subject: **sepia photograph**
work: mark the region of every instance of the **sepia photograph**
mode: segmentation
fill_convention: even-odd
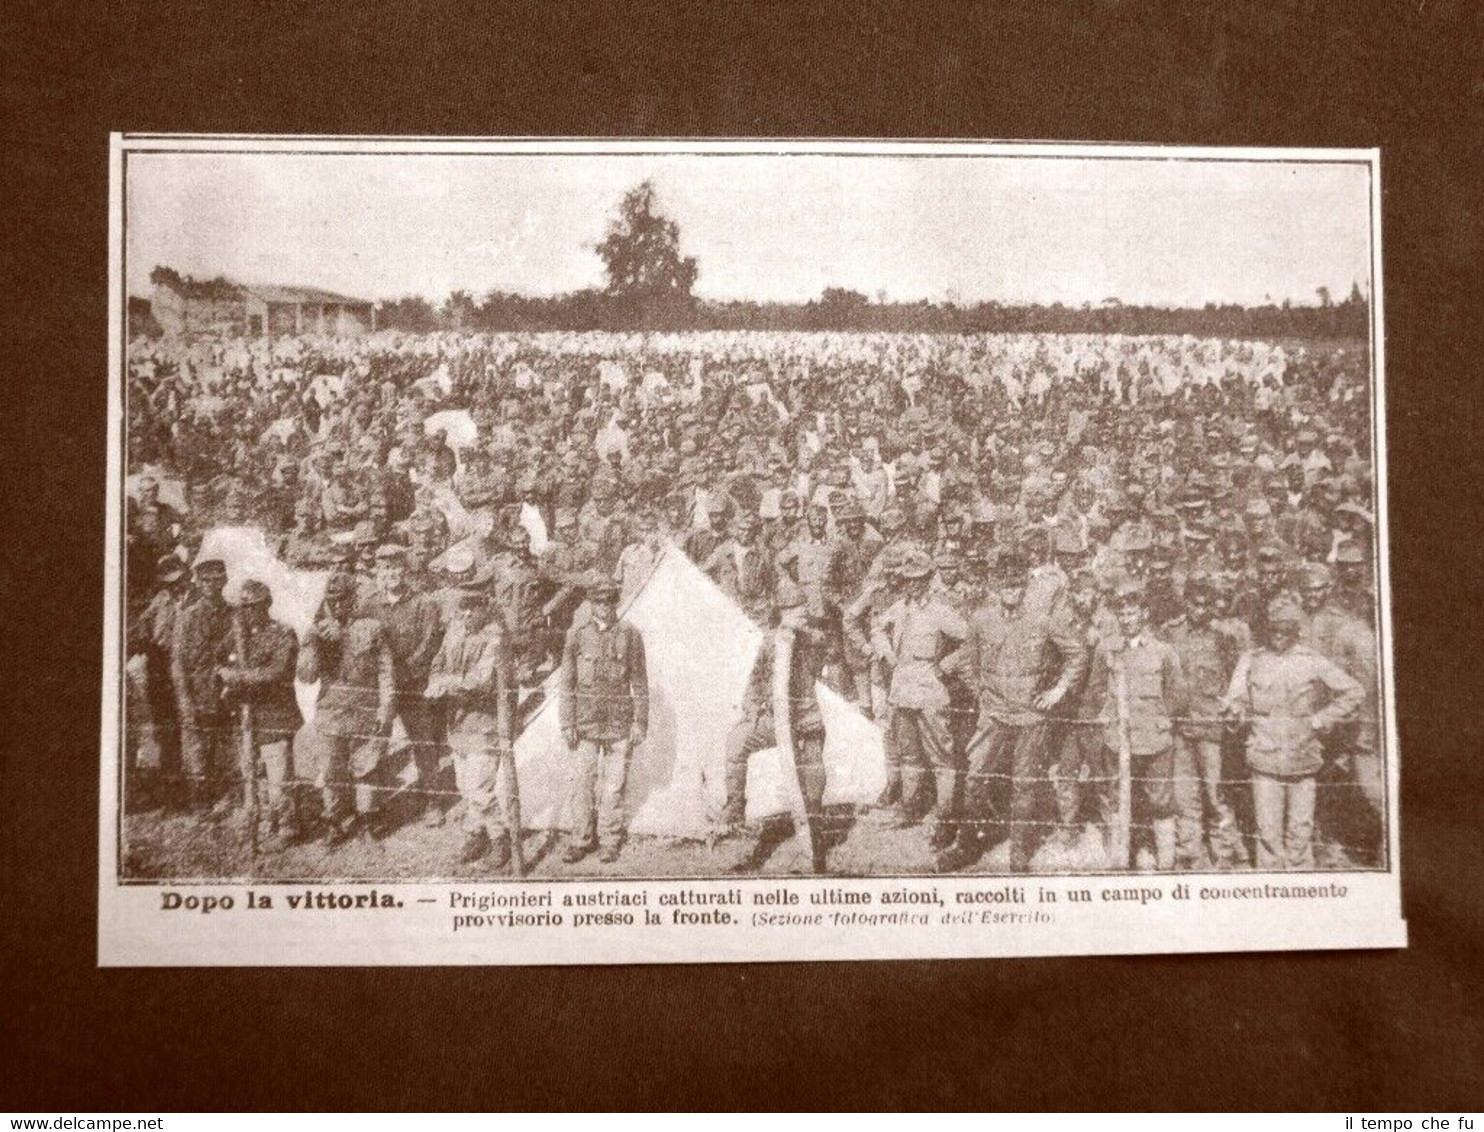
[[[761,882],[806,880],[812,906],[904,903],[953,925],[956,905],[1046,903],[1021,881],[1056,880],[1069,901],[1183,900],[1289,907],[1347,897],[1400,932],[1389,632],[1376,153],[943,143],[641,143],[140,137],[114,140],[116,427],[100,886],[167,911],[234,899],[206,886],[300,887],[306,906],[390,908],[398,885],[438,885],[442,910],[525,907],[533,883],[626,908],[625,882],[753,882],[689,889],[699,917],[749,915]],[[778,927],[837,930],[873,921],[814,911]],[[1077,928],[1057,948],[1105,949]],[[859,893],[847,881],[902,881]]]

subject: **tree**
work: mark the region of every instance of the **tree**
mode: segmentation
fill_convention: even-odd
[[[440,312],[444,325],[454,329],[461,329],[472,324],[477,309],[473,300],[467,292],[462,290],[455,290],[446,299]]]
[[[659,211],[653,182],[645,181],[625,194],[596,251],[604,262],[608,281],[607,290],[612,295],[644,301],[691,301],[698,270],[695,258],[680,255],[678,224]]]
[[[1331,292],[1327,286],[1319,286],[1316,290],[1319,301],[1321,306],[1326,308],[1332,305]]]

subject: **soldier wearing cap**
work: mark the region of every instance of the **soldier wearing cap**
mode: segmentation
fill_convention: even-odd
[[[1369,543],[1352,537],[1341,540],[1335,551],[1335,564],[1336,574],[1335,597],[1343,606],[1369,626],[1374,624],[1375,606],[1369,551]]]
[[[1067,601],[1063,608],[1081,642],[1086,660],[1079,679],[1071,683],[1062,701],[1065,707],[1056,713],[1061,719],[1047,723],[1048,746],[1054,757],[1051,774],[1060,824],[1050,839],[1063,851],[1071,846],[1084,810],[1084,780],[1103,767],[1103,738],[1099,721],[1083,711],[1090,661],[1101,644],[1122,639],[1119,623],[1104,599],[1103,585],[1092,568],[1084,568],[1071,576]],[[1107,798],[1100,794],[1093,801],[1104,806]],[[1109,815],[1100,811],[1096,820],[1105,821]]]
[[[402,722],[424,800],[423,823],[432,827],[442,823],[443,811],[438,799],[438,769],[443,747],[441,713],[423,697],[433,659],[443,638],[444,626],[438,602],[430,595],[413,591],[408,584],[405,546],[384,542],[375,553],[375,592],[361,612],[381,623],[393,663],[394,713]]]
[[[292,786],[291,742],[302,721],[293,686],[299,644],[292,630],[270,616],[272,595],[266,583],[251,578],[242,584],[235,605],[241,635],[229,638],[230,646],[218,673],[227,707],[246,705],[251,709],[253,753],[251,762],[243,755],[241,771],[245,782],[251,782],[260,799],[260,822],[272,848],[283,849],[298,839],[299,830]],[[257,765],[263,768],[263,782],[258,783]]]
[[[683,548],[692,561],[698,564],[705,564],[724,538],[728,511],[727,498],[717,493],[708,500],[706,510],[709,525],[696,527],[688,532],[684,541]]]
[[[875,656],[891,664],[891,679],[887,699],[891,731],[891,747],[900,763],[888,759],[888,781],[882,800],[899,825],[912,824],[924,775],[932,774],[936,797],[929,815],[931,822],[930,840],[934,848],[944,848],[953,838],[958,798],[960,758],[953,745],[948,716],[950,696],[942,678],[967,633],[967,626],[957,613],[932,592],[932,563],[923,552],[915,549],[904,555],[898,569],[905,591],[881,616],[872,641]]]
[[[376,619],[357,615],[356,580],[342,573],[330,575],[323,603],[300,648],[296,678],[306,683],[320,682],[314,720],[314,736],[320,759],[327,846],[339,845],[359,832],[374,837],[375,779],[395,709],[394,665],[384,628]]]
[[[839,543],[828,535],[829,510],[825,504],[815,503],[809,507],[805,526],[792,541],[780,551],[775,561],[780,582],[786,581],[798,587],[811,616],[827,616],[839,608],[843,566]]]
[[[1378,682],[1374,631],[1334,595],[1332,570],[1323,564],[1311,563],[1305,566],[1301,597],[1306,618],[1299,641],[1338,666],[1360,685],[1364,696],[1354,719],[1324,735],[1326,762],[1320,780],[1330,786],[1318,805],[1318,824],[1358,856],[1374,859],[1379,849],[1381,816],[1384,810],[1382,766],[1379,756]]]
[[[1106,790],[1111,789],[1120,747],[1126,738],[1130,752],[1133,806],[1131,833],[1146,828],[1152,833],[1155,865],[1163,871],[1174,868],[1176,851],[1173,736],[1175,719],[1188,713],[1189,690],[1178,652],[1151,632],[1143,582],[1125,577],[1114,589],[1115,610],[1120,626],[1120,638],[1102,642],[1094,656],[1085,711],[1105,721],[1103,771],[1099,776]]]
[[[1009,555],[1000,564],[998,601],[987,602],[969,621],[967,637],[954,660],[978,695],[978,722],[967,748],[966,824],[952,851],[939,860],[940,869],[957,869],[979,855],[989,845],[989,814],[996,812],[1008,815],[1011,872],[1027,872],[1035,845],[1036,805],[1041,782],[1046,776],[1047,717],[1081,681],[1087,657],[1084,641],[1062,606],[1048,611],[1029,607],[1026,598],[1032,567],[1023,556]]]
[[[568,780],[568,841],[562,860],[574,864],[600,844],[600,859],[607,863],[617,860],[624,836],[623,796],[629,756],[647,735],[649,696],[643,639],[637,629],[617,618],[618,583],[609,577],[592,576],[586,586],[592,617],[568,632],[562,660],[559,706],[560,726],[565,743],[574,756]]]
[[[157,759],[158,785],[163,792],[157,800],[167,805],[178,805],[182,800],[177,789],[180,770],[180,738],[176,696],[172,690],[171,653],[176,621],[192,595],[184,563],[173,553],[158,559],[154,571],[159,588],[139,615],[131,619],[131,653],[141,658],[149,733],[140,737],[142,744],[152,744]]]
[[[424,698],[440,710],[457,788],[464,805],[464,840],[457,859],[460,864],[474,863],[492,853],[490,865],[502,870],[511,858],[511,837],[520,838],[521,831],[511,827],[518,807],[514,805],[512,708],[514,691],[507,637],[490,601],[490,572],[471,563],[458,581],[454,612],[429,666]]]
[[[194,598],[176,609],[171,644],[171,674],[181,728],[181,756],[187,784],[189,808],[200,815],[216,800],[233,734],[223,703],[217,666],[231,636],[231,614],[223,593],[227,575],[225,563],[219,558],[200,559],[193,569]]]
[[[1222,708],[1238,656],[1248,647],[1248,634],[1214,618],[1215,588],[1210,576],[1197,572],[1186,581],[1184,615],[1164,627],[1163,634],[1179,655],[1191,694],[1187,712],[1175,727],[1174,787],[1176,814],[1176,859],[1178,867],[1199,870],[1211,862],[1222,869],[1246,860],[1241,838],[1222,772],[1224,725]]]
[[[1299,642],[1304,617],[1298,605],[1284,595],[1268,602],[1263,642],[1239,659],[1226,697],[1229,716],[1249,728],[1245,756],[1250,771],[1257,833],[1257,868],[1305,870],[1314,868],[1313,835],[1317,776],[1324,763],[1321,737],[1334,727],[1354,717],[1365,695],[1359,684],[1336,665]]]
[[[821,615],[810,615],[802,602],[781,611],[780,627],[793,635],[788,681],[789,720],[795,765],[810,826],[812,867],[815,872],[825,872],[825,851],[820,828],[826,777],[823,755],[826,731],[818,702],[815,682],[822,681],[829,650],[829,621]],[[734,872],[754,866],[758,840],[755,830],[744,832],[748,760],[753,753],[777,746],[773,693],[776,633],[768,633],[751,670],[744,695],[742,720],[730,731],[726,743],[724,820],[729,833],[743,837],[742,851],[734,865]]]
[[[775,584],[771,559],[759,542],[759,524],[756,517],[748,513],[739,513],[733,521],[731,536],[715,548],[701,567],[724,592],[744,609],[756,625],[766,624]]]

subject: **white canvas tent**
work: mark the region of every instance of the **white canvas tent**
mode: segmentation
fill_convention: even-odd
[[[644,636],[650,693],[649,736],[632,756],[626,794],[631,833],[674,838],[702,838],[714,831],[725,799],[724,772],[726,738],[739,719],[744,690],[764,633],[676,546],[670,544],[622,616]],[[293,570],[276,557],[258,528],[225,526],[206,533],[201,554],[222,558],[227,566],[229,596],[249,577],[265,582],[273,594],[272,616],[304,635],[322,599],[328,574]],[[827,804],[873,802],[886,782],[880,730],[843,699],[820,684],[818,688],[826,729]],[[524,824],[531,830],[561,829],[570,756],[559,732],[557,701],[560,673],[547,679],[544,702],[516,744]],[[748,768],[748,820],[794,811],[798,789],[793,770],[775,748],[752,755]],[[296,684],[296,694],[307,725],[312,721],[317,685]],[[398,722],[392,736],[392,749],[399,747],[405,735]]]
[[[713,831],[725,799],[724,768],[726,736],[739,719],[744,689],[764,634],[674,545],[667,547],[653,573],[623,615],[644,637],[650,690],[649,736],[632,757],[626,795],[632,833],[677,838],[703,837]],[[825,756],[828,774],[826,803],[874,801],[886,782],[881,732],[841,698],[820,686],[821,703],[828,734]],[[569,754],[559,734],[557,699],[559,675],[553,675],[546,689],[546,702],[516,744],[524,823],[535,829],[560,828]],[[794,810],[795,774],[775,748],[751,756],[748,779],[748,820]]]

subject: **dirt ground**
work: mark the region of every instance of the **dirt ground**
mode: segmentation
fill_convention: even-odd
[[[490,857],[467,865],[457,862],[463,837],[457,809],[450,811],[443,826],[429,828],[403,809],[390,812],[392,830],[380,839],[358,838],[333,848],[311,840],[277,851],[264,851],[252,862],[240,807],[214,822],[156,809],[130,814],[123,825],[123,874],[127,879],[187,881],[249,880],[326,882],[400,880],[513,879],[511,869],[494,870]],[[581,877],[617,879],[801,875],[810,872],[808,857],[786,819],[763,828],[754,853],[736,839],[707,842],[631,836],[614,864],[602,864],[594,853],[572,866],[561,862],[561,838],[544,832],[528,830],[523,840],[528,877],[542,879]],[[927,875],[934,871],[925,825],[891,829],[873,811],[856,812],[847,807],[832,809],[824,824],[829,874],[841,876]],[[1068,848],[1043,843],[1032,862],[1032,871],[1044,875],[1110,872],[1099,831],[1088,825]],[[1008,874],[1008,843],[1002,841],[962,873],[984,875]],[[1318,854],[1321,869],[1352,869],[1358,866],[1338,845],[1321,839]]]

